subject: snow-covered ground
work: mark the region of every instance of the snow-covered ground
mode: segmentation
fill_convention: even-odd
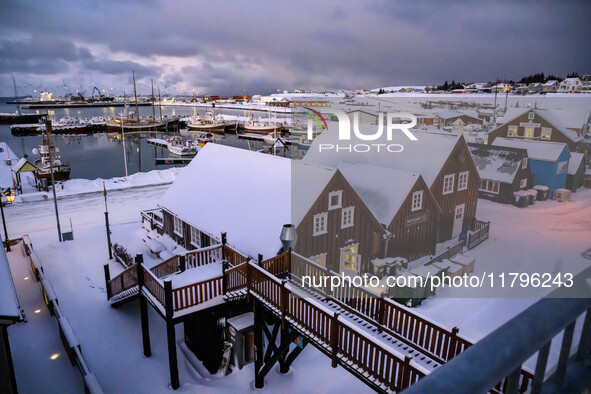
[[[153,357],[142,357],[138,301],[131,302],[118,309],[111,308],[105,296],[103,266],[108,260],[104,222],[104,201],[101,181],[80,186],[81,194],[62,195],[58,200],[62,230],[68,232],[72,220],[75,240],[58,244],[52,199],[14,204],[5,209],[9,234],[13,238],[29,234],[66,315],[81,343],[85,358],[106,392],[166,392],[169,382],[165,323],[150,307],[150,329]],[[545,201],[523,209],[479,199],[478,219],[491,221],[490,239],[469,252],[476,258],[475,274],[485,271],[552,272],[556,269],[580,271],[591,263],[580,254],[591,245],[591,190],[584,189],[573,194],[573,201],[565,203]],[[478,340],[535,302],[535,298],[449,298],[449,294],[442,290],[418,307],[419,312],[449,327],[458,326],[463,335]],[[366,386],[340,368],[331,369],[329,359],[310,347],[296,360],[288,376],[281,376],[275,369],[268,374],[265,392],[369,392]],[[139,186],[115,189],[120,182],[110,181],[108,201],[114,241],[126,244],[137,244],[141,236],[140,211],[156,207],[169,185]],[[30,329],[26,323],[11,327],[11,338],[18,337],[13,351],[21,392],[38,392],[37,382],[52,368],[76,368],[45,362],[30,368],[37,359],[46,361],[49,348],[28,346],[25,337]],[[184,361],[183,353],[179,351],[181,389],[185,391],[212,392],[251,392],[254,373],[252,364],[221,379],[201,376]],[[22,302],[27,316],[32,316],[42,301],[38,298],[30,302]],[[56,391],[71,391],[70,371],[60,371],[64,383]],[[40,335],[50,343],[55,343],[54,333],[47,329]],[[16,281],[19,297],[27,297],[31,290],[22,286]],[[111,274],[115,275],[123,269],[111,261]],[[17,279],[26,274],[22,267],[14,273]],[[182,326],[178,325],[177,339],[183,339]],[[140,246],[131,253],[149,253]],[[497,297],[505,297],[511,293],[502,292]],[[534,292],[533,297],[542,295]]]

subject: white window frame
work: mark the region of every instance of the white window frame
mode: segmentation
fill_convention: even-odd
[[[192,226],[190,228],[190,244],[196,247],[197,249],[201,248],[201,231],[196,228]]]
[[[338,190],[340,191],[334,191],[329,193],[328,202],[328,209],[330,210],[337,209],[342,207],[342,190]],[[336,205],[332,205],[332,197],[335,197],[333,196],[338,196],[338,202]]]
[[[327,228],[328,212],[322,212],[324,213],[320,213],[313,216],[313,236],[316,236],[328,233]],[[319,219],[323,219],[324,223],[322,227],[317,226],[317,220],[321,220]]]
[[[458,178],[458,191],[462,190],[466,190],[468,187],[469,171],[463,171],[465,172],[460,172]]]
[[[488,193],[499,194],[500,188],[500,183],[501,182],[492,180],[486,179],[481,179],[481,184],[479,188],[480,191]],[[492,190],[488,190],[488,186],[490,183],[493,187]],[[486,187],[482,188],[482,183],[486,183]],[[494,191],[494,186],[496,182],[497,187]]]
[[[354,226],[354,220],[355,208],[356,207],[353,206],[345,208],[342,209],[341,218],[341,229],[352,227]],[[347,222],[347,215],[349,216]]]
[[[522,164],[521,168],[524,169],[526,169],[528,164],[528,158],[523,158],[522,160]]]
[[[535,117],[535,113],[533,112],[529,112],[528,115],[528,120],[533,120]]]
[[[174,216],[173,223],[173,230],[175,234],[181,237],[183,237],[183,221],[179,218],[176,216]]]
[[[527,186],[527,180],[528,182],[527,178],[525,178],[520,181],[520,188],[526,188]]]
[[[524,138],[529,139],[533,139],[534,137],[535,131],[533,127],[526,127],[524,130]],[[528,132],[531,132],[531,135],[528,136]]]
[[[320,253],[320,254],[312,256],[308,259],[315,263],[324,267],[326,267],[326,261],[327,253]],[[317,260],[318,260],[321,259],[322,261],[322,263],[318,263]]]
[[[418,190],[420,191],[415,191],[412,196],[412,201],[411,212],[417,211],[422,209],[423,195],[423,190]]]
[[[443,183],[443,190],[442,194],[445,195],[453,193],[454,189],[455,174],[449,174],[444,176]],[[449,183],[448,180],[452,180]]]
[[[548,127],[542,127],[541,130],[540,139],[543,140],[551,140],[552,130],[552,128]],[[546,132],[548,133],[547,137],[544,136],[545,131]]]
[[[518,127],[513,125],[512,126],[508,126],[508,130],[507,135],[509,137],[517,137]]]

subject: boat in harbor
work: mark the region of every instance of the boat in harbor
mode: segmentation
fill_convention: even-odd
[[[268,135],[270,133],[276,132],[280,133],[283,127],[281,122],[271,120],[267,120],[255,119],[253,114],[250,112],[248,120],[244,122],[243,126],[245,133],[251,133]]]
[[[69,165],[62,161],[60,152],[58,147],[53,146],[49,137],[44,134],[43,137],[43,143],[38,148],[33,150],[33,153],[38,154],[40,157],[33,163],[37,168],[36,175],[38,179],[46,179],[50,185],[51,182],[52,172],[53,170],[53,177],[54,181],[61,181],[68,180],[70,177],[71,169]]]
[[[167,148],[169,152],[177,156],[193,156],[197,154],[197,149],[196,144],[194,144],[192,140],[188,140],[184,142],[181,137],[173,137],[168,140]]]
[[[225,129],[226,125],[223,119],[213,115],[214,112],[208,111],[204,118],[192,117],[190,121],[187,123],[187,127],[191,130],[196,130],[206,132],[215,133],[219,133],[223,134]]]

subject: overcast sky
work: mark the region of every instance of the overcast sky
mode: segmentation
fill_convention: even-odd
[[[403,84],[418,85],[441,83],[445,80],[468,81],[488,81],[497,78],[517,79],[526,74],[545,72],[561,76],[570,72],[591,73],[590,28],[591,5],[590,1],[530,2],[451,2],[435,1],[413,2],[367,1],[139,1],[0,1],[0,96],[13,96],[12,75],[16,77],[19,94],[31,94],[46,89],[57,95],[77,90],[89,96],[94,86],[119,94],[134,92],[130,76],[135,69],[139,93],[149,93],[150,79],[166,93],[211,94],[219,95],[267,93],[297,89],[371,88]]]

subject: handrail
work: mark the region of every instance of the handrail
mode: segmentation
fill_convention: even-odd
[[[564,329],[574,328],[574,323],[578,317],[586,312],[588,321],[591,307],[591,299],[543,298],[453,359],[430,374],[408,390],[408,394],[428,392],[444,393],[457,391],[460,386],[463,392],[483,392],[488,391],[507,377],[503,389],[519,387],[519,392],[524,392],[532,382],[541,384],[545,375],[547,357],[538,357],[538,360],[543,359],[543,365],[536,367],[536,374],[519,378],[514,372],[521,369],[521,365],[534,354],[540,350],[540,354],[558,333]],[[563,351],[568,357],[570,353],[571,341]],[[566,367],[567,357],[562,366],[559,361],[558,369]],[[582,337],[590,334],[583,332]]]

